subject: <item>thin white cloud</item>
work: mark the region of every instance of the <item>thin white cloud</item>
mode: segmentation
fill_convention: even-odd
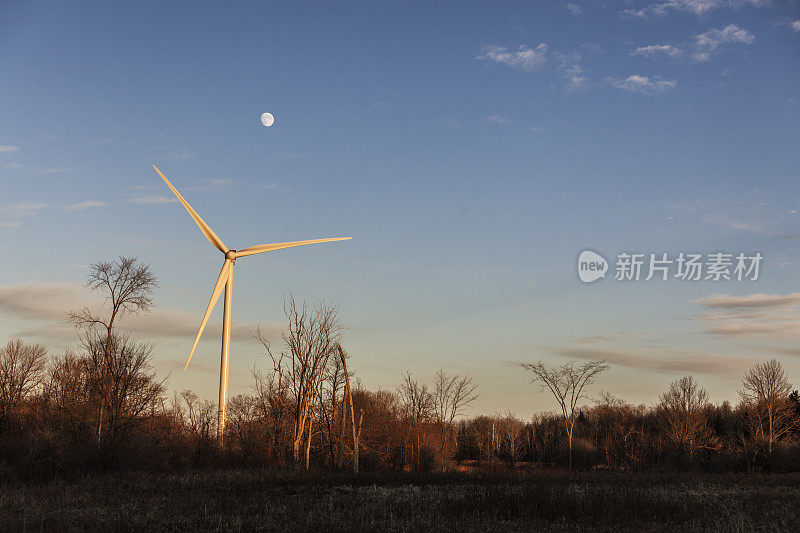
[[[705,298],[688,301],[705,307],[707,311],[696,317],[705,327],[705,333],[730,337],[761,336],[765,335],[772,339],[795,339],[800,337],[800,312],[797,307],[800,302],[800,293],[795,292],[783,295],[758,293],[745,296],[732,296],[724,294],[713,294]]]
[[[532,48],[526,45],[521,45],[515,50],[511,50],[505,47],[497,45],[490,45],[484,48],[482,53],[475,58],[479,60],[492,63],[499,63],[528,72],[536,69],[544,65],[547,61],[548,44],[540,43],[536,48]]]
[[[0,208],[0,223],[5,227],[14,227],[22,225],[20,219],[28,218],[36,215],[42,209],[46,207],[46,204],[34,202],[22,202]]]
[[[72,211],[80,211],[92,208],[102,207],[106,207],[107,204],[104,202],[96,200],[87,200],[82,202],[66,206],[64,206],[64,209]]]
[[[678,350],[659,347],[643,347],[638,345],[634,348],[629,348],[624,345],[620,347],[614,345],[606,347],[573,347],[557,350],[557,354],[570,359],[593,360],[604,360],[611,364],[635,369],[673,373],[694,373],[728,377],[740,376],[743,370],[752,365],[752,359],[748,358],[710,352],[687,350]]]
[[[656,45],[640,46],[630,54],[633,55],[639,55],[650,58],[662,56],[673,58],[679,58],[682,54],[681,48],[668,44],[654,44]]]
[[[511,122],[511,120],[501,115],[497,114],[494,114],[487,117],[486,121],[495,124],[506,124]]]
[[[555,51],[554,56],[558,61],[557,71],[565,81],[565,87],[568,92],[576,92],[584,90],[589,86],[589,80],[586,69],[581,64],[582,58],[581,54],[575,52],[571,54],[565,54]]]
[[[606,78],[607,83],[616,88],[636,93],[645,94],[651,94],[662,93],[674,88],[678,85],[675,80],[662,79],[660,76],[651,77],[635,74],[623,79],[610,77]]]
[[[152,195],[146,195],[131,199],[130,202],[140,204],[163,204],[176,202],[178,198],[166,196]]]
[[[790,28],[795,32],[800,32],[800,19],[790,22]]]
[[[702,62],[710,61],[712,55],[722,44],[752,44],[755,40],[755,36],[746,30],[741,28],[735,24],[730,24],[723,28],[712,28],[705,32],[695,36],[693,46],[695,51],[692,56],[695,61]]]
[[[619,13],[626,17],[648,19],[662,17],[672,12],[685,12],[697,15],[702,15],[716,9],[725,8],[736,8],[748,5],[758,7],[770,4],[769,0],[669,0],[662,2],[654,3],[639,9],[625,9]]]
[[[205,180],[203,185],[195,188],[195,190],[199,190],[205,192],[217,192],[227,190],[233,187],[235,183],[235,180],[228,178],[213,178]]]
[[[695,303],[709,308],[716,309],[747,308],[771,308],[793,306],[800,303],[800,292],[795,292],[784,295],[759,293],[743,296],[732,296],[724,294],[713,294],[705,298],[690,300],[691,303]]]
[[[19,147],[10,145],[0,145],[0,153],[6,153],[15,152],[19,150]]]
[[[571,12],[573,16],[579,16],[583,13],[583,9],[580,5],[573,3],[566,3],[565,8]]]

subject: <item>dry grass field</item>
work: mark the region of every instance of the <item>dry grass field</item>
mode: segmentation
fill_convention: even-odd
[[[800,525],[800,475],[726,474],[589,473],[543,472],[475,474],[368,474],[357,476],[312,472],[220,470],[177,474],[125,473],[94,475],[66,480],[24,481],[5,478],[0,485],[0,531],[180,531],[494,531],[551,530],[620,531],[660,530],[681,531],[789,531]]]

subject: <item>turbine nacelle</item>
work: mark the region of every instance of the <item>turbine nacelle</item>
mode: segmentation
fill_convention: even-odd
[[[226,259],[231,261],[235,261],[236,257],[236,250],[228,250],[225,254]]]

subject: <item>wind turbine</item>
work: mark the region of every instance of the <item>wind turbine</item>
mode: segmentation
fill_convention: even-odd
[[[184,370],[187,369],[211,313],[223,290],[225,290],[222,339],[219,393],[218,426],[217,436],[220,443],[223,439],[227,406],[228,380],[231,322],[233,283],[233,267],[237,258],[287,248],[312,244],[353,239],[350,237],[345,237],[318,239],[260,245],[247,248],[239,251],[228,248],[207,224],[202,219],[157,167],[153,167],[187,210],[207,239],[226,256],[220,273],[215,285],[207,308],[185,366]]]

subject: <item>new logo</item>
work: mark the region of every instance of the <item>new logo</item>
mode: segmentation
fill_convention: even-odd
[[[608,269],[608,262],[600,255],[590,250],[586,250],[580,253],[578,260],[578,274],[581,281],[585,283],[590,283],[602,278],[605,278],[605,274]]]

